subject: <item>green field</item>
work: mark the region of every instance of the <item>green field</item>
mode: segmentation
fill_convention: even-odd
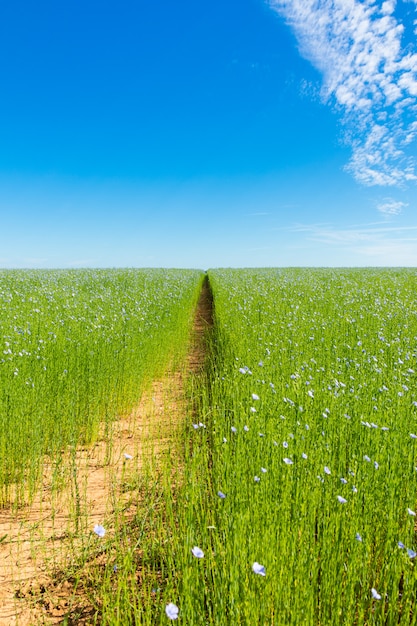
[[[171,448],[157,468],[144,470],[140,484],[141,500],[134,519],[118,516],[111,533],[94,538],[78,563],[76,554],[70,575],[93,606],[89,624],[165,624],[175,620],[186,625],[373,625],[416,624],[417,544],[415,533],[417,501],[417,271],[413,269],[218,269],[207,272],[213,298],[213,327],[208,329],[205,371],[188,375],[185,392],[189,402]],[[4,272],[0,274],[1,333],[3,349],[0,371],[1,460],[0,481],[3,504],[26,501],[36,491],[42,458],[58,455],[64,446],[93,442],[103,421],[112,420],[135,404],[148,383],[184,362],[195,308],[204,277],[203,272],[175,270],[113,270],[61,272]]]
[[[95,442],[102,421],[110,421],[132,407],[151,380],[184,356],[194,309],[200,290],[203,275],[201,271],[143,270],[20,271],[0,271],[0,339],[2,346],[0,357],[0,502],[20,504],[32,496],[36,489],[45,454],[54,457],[65,447]]]

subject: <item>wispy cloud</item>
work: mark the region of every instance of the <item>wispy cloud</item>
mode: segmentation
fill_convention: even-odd
[[[355,260],[372,257],[372,262],[376,261],[380,264],[389,265],[417,265],[417,226],[397,226],[399,227],[380,225],[372,226],[337,228],[330,224],[298,224],[293,226],[293,232],[303,233],[306,240],[318,243],[322,246],[335,247],[346,252],[350,252]]]
[[[311,62],[323,75],[322,97],[342,112],[345,128],[345,137],[352,150],[352,157],[346,169],[360,182],[369,185],[398,185],[417,180],[415,159],[410,148],[417,135],[417,42],[409,43],[406,49],[401,46],[406,26],[398,22],[395,14],[396,0],[387,0],[377,3],[373,0],[269,0],[270,7],[283,16],[295,33],[298,41],[301,54]]]
[[[397,215],[401,213],[403,208],[407,206],[407,203],[401,202],[402,201],[397,201],[391,198],[386,198],[383,202],[377,205],[377,209],[384,215],[388,216]]]

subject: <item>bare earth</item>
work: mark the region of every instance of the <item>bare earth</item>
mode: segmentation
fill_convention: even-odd
[[[164,379],[153,383],[131,414],[112,424],[112,431],[91,447],[76,450],[72,457],[66,452],[69,461],[66,465],[71,475],[63,476],[64,487],[58,492],[51,490],[52,468],[45,459],[43,485],[33,504],[16,512],[6,509],[0,510],[0,625],[32,626],[38,624],[59,624],[70,611],[70,590],[67,583],[58,583],[51,579],[51,573],[55,567],[69,565],[75,552],[81,548],[79,536],[90,537],[95,524],[104,524],[111,530],[111,518],[116,500],[120,502],[121,484],[138,475],[138,471],[146,461],[157,467],[158,460],[178,427],[183,423],[185,412],[184,376],[191,372],[196,373],[203,366],[206,350],[204,333],[212,325],[212,303],[207,281],[203,287],[197,309],[185,371],[168,373]],[[76,517],[73,512],[78,507],[78,528],[74,527]],[[77,489],[73,479],[76,474]],[[125,453],[133,457],[127,459]]]

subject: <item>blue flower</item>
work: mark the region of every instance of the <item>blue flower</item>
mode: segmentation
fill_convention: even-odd
[[[254,573],[259,575],[264,576],[266,575],[265,568],[265,567],[260,564],[256,562],[254,562],[252,566],[252,571],[253,569]]]
[[[172,603],[170,603],[166,605],[165,611],[167,616],[170,620],[174,620],[178,619],[179,610],[177,606]]]
[[[227,498],[226,497],[226,496],[222,491],[218,491],[217,494],[221,499]]]
[[[198,547],[196,546],[192,548],[192,554],[197,558],[203,558],[204,556],[204,552]]]
[[[358,533],[356,533],[355,538],[357,541],[362,542],[362,538],[360,534]]]
[[[410,558],[412,559],[416,557],[417,556],[417,552],[415,552],[415,551],[411,549],[407,549],[407,553]]]
[[[94,529],[95,534],[96,534],[101,538],[103,538],[105,536],[106,532],[105,528],[101,525],[95,525],[93,531]]]

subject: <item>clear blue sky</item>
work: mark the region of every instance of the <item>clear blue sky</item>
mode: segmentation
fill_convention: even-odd
[[[417,0],[270,0],[213,0],[207,4],[188,0],[51,1],[16,0],[2,4],[0,26],[0,267],[82,267],[153,266],[182,267],[328,265],[417,265]]]

